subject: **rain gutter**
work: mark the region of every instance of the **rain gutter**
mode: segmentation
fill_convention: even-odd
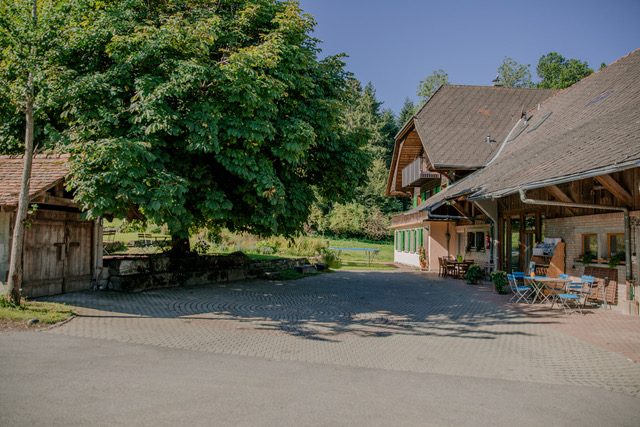
[[[528,199],[525,194],[526,189],[520,188],[519,191],[521,201],[526,204],[575,208],[594,209],[609,210],[622,211],[624,215],[625,243],[625,259],[626,279],[631,280],[632,276],[630,232],[630,227],[629,208],[624,207],[600,205],[552,201]]]

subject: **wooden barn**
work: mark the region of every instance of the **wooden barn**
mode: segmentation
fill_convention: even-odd
[[[102,263],[102,246],[99,222],[80,220],[81,213],[77,204],[73,202],[73,195],[65,189],[64,183],[68,172],[68,155],[35,155],[33,162],[29,196],[31,204],[31,213],[27,219],[28,227],[25,234],[23,262],[22,295],[28,297],[36,297],[89,289]],[[8,276],[11,242],[20,189],[23,166],[23,156],[0,156],[0,282],[5,283]]]

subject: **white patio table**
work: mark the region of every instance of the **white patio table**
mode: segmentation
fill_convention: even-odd
[[[537,301],[540,297],[540,303],[546,302],[554,302],[548,298],[554,297],[558,290],[547,285],[553,283],[563,284],[563,288],[573,280],[569,279],[564,279],[541,276],[537,276],[533,277],[525,276],[524,278],[527,283],[530,284],[535,291],[533,302]],[[544,295],[542,292],[545,288],[549,291],[547,295]]]

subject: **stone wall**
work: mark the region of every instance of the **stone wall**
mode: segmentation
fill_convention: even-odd
[[[175,257],[165,254],[131,257],[105,257],[103,261],[104,267],[100,283],[101,287],[115,291],[136,292],[152,289],[180,286],[186,286],[220,282],[236,281],[261,277],[267,269],[282,270],[309,263],[306,258],[253,260],[241,252],[237,252],[229,255],[196,255],[184,257]]]

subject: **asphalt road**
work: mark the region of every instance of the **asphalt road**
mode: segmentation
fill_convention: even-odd
[[[82,315],[66,325],[44,332],[14,332],[0,334],[0,426],[100,425],[331,426],[529,425],[636,426],[640,417],[640,400],[635,392],[615,391],[627,375],[632,386],[640,382],[636,363],[539,325],[527,324],[510,315],[466,297],[462,288],[442,282],[424,283],[424,277],[407,273],[337,273],[290,283],[252,283],[190,289],[176,289],[133,295],[98,293],[71,294],[62,297],[81,306]],[[582,363],[601,363],[606,376],[600,376],[583,367]],[[213,291],[220,306],[205,303]],[[558,353],[557,348],[568,348],[553,360],[546,352]]]

